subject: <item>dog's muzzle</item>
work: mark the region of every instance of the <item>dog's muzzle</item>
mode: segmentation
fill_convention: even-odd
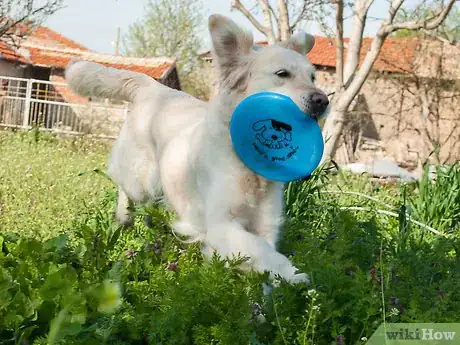
[[[329,105],[329,99],[325,93],[316,91],[311,93],[307,96],[302,96],[302,110],[316,120],[320,118],[324,114],[327,109]]]

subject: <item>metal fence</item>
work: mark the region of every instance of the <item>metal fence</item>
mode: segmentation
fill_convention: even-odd
[[[116,136],[127,114],[129,105],[125,102],[117,104],[104,100],[100,102],[96,101],[89,101],[73,93],[65,83],[53,82],[40,80],[8,77],[0,76],[0,127],[8,127],[29,129],[33,127],[54,132],[70,134],[91,134],[108,137]]]

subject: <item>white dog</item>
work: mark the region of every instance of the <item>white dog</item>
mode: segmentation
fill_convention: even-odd
[[[289,96],[306,114],[317,118],[326,112],[329,103],[326,95],[314,86],[315,69],[305,57],[314,45],[314,37],[301,32],[283,43],[267,47],[254,47],[252,35],[239,27],[232,20],[220,15],[212,15],[208,20],[219,81],[219,94],[208,104],[186,94],[169,88],[142,74],[109,68],[93,63],[81,61],[71,64],[65,75],[71,87],[81,95],[132,101],[133,108],[113,148],[109,163],[109,174],[119,186],[119,197],[116,217],[122,223],[130,223],[130,202],[146,203],[157,199],[162,192],[177,214],[179,219],[173,226],[176,232],[203,241],[208,252],[215,249],[221,256],[230,257],[240,255],[249,258],[250,267],[260,272],[266,271],[292,282],[308,282],[307,275],[298,271],[285,256],[276,251],[275,247],[283,217],[283,184],[266,180],[247,169],[234,152],[229,134],[229,120],[236,105],[246,96],[262,91],[271,91]]]

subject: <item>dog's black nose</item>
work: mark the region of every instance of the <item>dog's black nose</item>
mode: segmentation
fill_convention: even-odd
[[[327,96],[323,93],[317,92],[315,92],[311,94],[310,99],[310,108],[312,116],[317,117],[325,112],[329,104],[329,100]]]

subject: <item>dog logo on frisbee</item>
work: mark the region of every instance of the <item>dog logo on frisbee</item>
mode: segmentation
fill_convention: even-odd
[[[264,146],[271,149],[282,149],[287,148],[291,146],[292,136],[292,127],[288,124],[276,120],[270,119],[265,120],[261,120],[254,123],[252,127],[256,134],[256,139]]]
[[[255,133],[255,137],[256,141],[253,142],[252,146],[258,153],[266,159],[272,162],[278,161],[283,162],[291,158],[297,151],[299,147],[293,147],[292,142],[292,126],[288,124],[272,119],[265,120],[261,120],[254,123],[252,127]],[[274,155],[272,150],[277,151]]]

